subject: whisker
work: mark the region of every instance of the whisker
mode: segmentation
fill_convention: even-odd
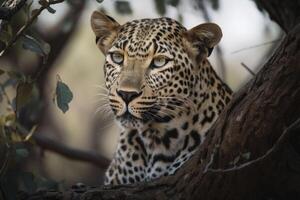
[[[99,94],[95,94],[95,96],[103,96],[108,98],[108,94],[98,93]]]
[[[103,114],[107,113],[105,114],[107,114],[111,112],[111,109],[109,103],[107,103],[102,105],[96,109],[95,114],[95,116],[98,112],[103,111],[102,115]]]
[[[107,123],[105,123],[105,125],[100,127],[99,130],[102,130],[112,127],[112,126],[114,123],[113,124],[114,120],[112,119]]]
[[[167,117],[173,117],[171,113],[167,113],[159,109],[160,108],[153,107],[152,109],[157,111],[158,114],[160,113],[165,115]],[[163,117],[159,116],[160,115],[154,115],[157,116],[161,119],[163,120]],[[150,113],[152,112],[147,112]],[[152,114],[154,114],[153,112]]]
[[[169,111],[173,113],[173,115],[177,116],[179,114],[177,112],[169,108],[165,107],[167,105],[161,104],[156,104],[162,106],[160,109],[160,110]],[[170,112],[170,114],[171,114],[171,113]]]
[[[157,119],[158,117],[159,120],[163,120],[163,118],[162,117],[151,112],[148,112],[144,114],[150,115],[149,114],[152,116],[152,119]]]
[[[104,86],[96,84],[95,84],[91,86],[95,87],[106,90],[107,91],[109,90]]]
[[[188,107],[189,107],[194,111],[192,112],[196,112],[197,111],[196,106],[192,100],[186,97],[179,96],[175,97],[171,96],[170,97],[166,96],[161,96],[163,97],[159,97],[157,98],[163,101],[164,100],[169,100],[182,103]],[[172,105],[174,105],[173,103]]]

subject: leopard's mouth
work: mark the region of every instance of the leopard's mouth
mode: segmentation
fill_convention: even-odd
[[[137,117],[132,114],[127,110],[126,111],[126,112],[122,114],[123,115],[116,117],[119,118],[121,120],[129,120],[127,121],[136,120],[141,120],[141,119]]]
[[[148,109],[147,108],[144,112],[140,113],[140,117],[136,116],[133,114],[127,109],[126,110],[123,114],[119,115],[116,115],[116,118],[120,123],[123,127],[128,128],[140,128],[145,124],[151,123],[152,122],[165,123],[170,121],[171,119],[172,118],[168,115],[163,115],[159,113],[159,109],[160,111],[162,108],[156,105],[153,106]]]
[[[128,111],[125,112],[125,113],[121,115],[116,117],[116,118],[120,123],[123,127],[128,128],[138,128],[143,120],[133,115]]]

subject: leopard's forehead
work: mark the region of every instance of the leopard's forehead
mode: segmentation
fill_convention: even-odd
[[[128,22],[121,26],[117,37],[114,43],[116,47],[123,49],[127,46],[130,52],[148,52],[150,46],[154,46],[155,49],[159,46],[164,46],[165,49],[162,48],[161,51],[165,51],[167,48],[171,48],[175,43],[177,44],[181,43],[182,34],[186,31],[186,28],[181,25],[180,23],[173,19],[169,18],[155,18],[153,19],[147,19],[135,20]]]

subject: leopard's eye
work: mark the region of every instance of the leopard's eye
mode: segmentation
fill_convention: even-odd
[[[114,63],[118,64],[122,64],[124,60],[124,58],[123,54],[122,54],[118,52],[114,52],[112,53],[111,54],[111,59]]]
[[[169,61],[166,57],[162,56],[158,57],[157,57],[153,59],[152,66],[154,68],[159,68],[165,66],[168,62]]]

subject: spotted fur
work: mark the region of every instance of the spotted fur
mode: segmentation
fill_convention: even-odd
[[[155,179],[159,177],[174,174],[177,169],[190,158],[206,137],[206,132],[210,128],[231,98],[231,91],[227,85],[222,82],[215,72],[207,59],[212,49],[219,41],[222,35],[220,28],[215,24],[210,23],[202,24],[190,30],[185,29],[179,22],[169,18],[146,19],[130,21],[120,26],[114,19],[95,10],[91,19],[91,24],[97,38],[97,45],[106,56],[106,60],[104,65],[105,83],[109,92],[108,96],[111,108],[116,118],[123,130],[120,135],[118,145],[113,159],[106,173],[105,184],[127,184]],[[153,61],[158,56],[163,56],[163,60],[168,61],[163,67],[153,67]],[[114,51],[120,53],[123,57],[123,62],[118,64],[113,61],[111,55]],[[125,91],[125,94],[135,94],[136,96],[126,103],[118,91]]]

